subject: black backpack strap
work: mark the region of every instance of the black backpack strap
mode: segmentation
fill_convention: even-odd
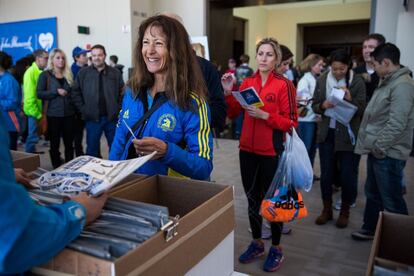
[[[163,104],[168,100],[164,92],[159,92],[154,99],[154,102],[150,109],[147,111],[145,113],[131,128],[132,132],[136,133],[135,132],[136,130],[141,127],[137,136],[136,137],[140,139],[146,123],[150,116]],[[126,136],[126,143],[128,142],[131,136],[131,132],[128,132]]]

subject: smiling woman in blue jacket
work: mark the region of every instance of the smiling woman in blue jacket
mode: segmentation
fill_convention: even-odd
[[[11,67],[12,63],[12,57],[4,52],[0,51],[0,109],[2,114],[0,116],[4,117],[9,135],[10,143],[9,148],[13,150],[17,150],[17,143],[18,133],[20,130],[19,115],[21,111],[21,107],[22,95],[20,87],[18,83],[14,78],[7,70]]]
[[[182,24],[170,17],[160,15],[149,18],[139,26],[138,40],[135,49],[134,70],[125,93],[114,140],[110,150],[109,160],[124,160],[148,154],[157,150],[155,157],[140,168],[137,172],[150,175],[160,174],[165,175],[174,175],[178,174],[195,179],[207,180],[212,170],[212,137],[209,124],[210,118],[208,106],[205,101],[206,90],[201,71],[190,43],[188,34]],[[138,121],[151,109],[155,111],[144,121],[136,127]],[[132,128],[133,136],[128,128]]]

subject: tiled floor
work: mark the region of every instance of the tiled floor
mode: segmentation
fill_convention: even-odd
[[[363,191],[363,187],[366,175],[365,170],[366,159],[362,157],[360,165],[359,185],[359,191],[356,208],[352,209],[348,228],[342,229],[336,228],[333,221],[323,226],[314,225],[314,220],[321,210],[321,204],[319,182],[315,182],[312,190],[304,195],[304,200],[310,215],[304,219],[288,224],[293,230],[290,235],[283,235],[281,244],[286,257],[283,266],[274,274],[281,275],[309,276],[316,275],[336,275],[351,276],[364,275],[371,246],[371,242],[357,242],[351,239],[350,233],[361,226],[365,199]],[[248,231],[247,203],[241,183],[238,156],[238,142],[233,140],[219,139],[215,145],[214,154],[214,170],[212,176],[212,180],[222,184],[233,185],[235,189],[236,224],[235,235],[235,271],[252,275],[270,275],[262,271],[261,267],[264,260],[245,265],[238,262],[237,258],[250,242],[252,237]],[[410,213],[414,213],[414,159],[409,158],[405,171],[408,192],[406,199]],[[50,169],[50,160],[47,152],[41,156],[41,163],[43,167]],[[107,145],[103,139],[101,145],[103,157],[107,157]],[[315,162],[315,174],[320,175],[318,158]],[[38,150],[48,151],[44,146],[39,146]],[[267,241],[265,246],[269,247],[271,243]],[[336,210],[334,216],[339,215]],[[333,196],[338,197],[339,193]]]

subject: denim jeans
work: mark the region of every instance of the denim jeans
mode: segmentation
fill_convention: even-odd
[[[39,137],[37,133],[38,131],[37,123],[37,119],[36,118],[31,116],[27,116],[28,120],[28,136],[26,140],[25,147],[25,151],[29,153],[33,153],[36,152],[36,144],[38,143],[39,139]]]
[[[402,186],[403,170],[407,161],[394,159],[389,157],[382,159],[377,159],[369,153],[367,163],[367,178],[365,186],[366,204],[364,214],[364,224],[361,228],[375,233],[377,221],[379,216],[379,212],[385,210],[389,212],[408,215],[407,207],[402,192]]]
[[[238,117],[234,119],[234,137],[235,139],[239,139],[241,134],[243,121],[244,119],[244,112],[241,112]]]
[[[313,167],[316,150],[315,140],[316,130],[316,123],[314,122],[299,122],[298,130],[298,134],[301,139],[304,143],[308,153],[308,154],[312,165]]]
[[[328,201],[332,201],[332,185],[336,182],[340,182],[342,188],[341,201],[349,204],[354,203],[357,195],[358,173],[358,169],[360,157],[359,155],[355,154],[351,151],[335,151],[335,130],[330,129],[325,142],[319,144],[319,149],[321,169],[321,189],[322,199]],[[335,166],[337,166],[337,171],[335,171]],[[335,179],[336,176],[339,179]]]
[[[99,121],[86,121],[85,128],[86,126],[87,142],[87,149],[86,154],[92,156],[99,157],[100,147],[100,140],[103,132],[107,140],[109,152],[114,138],[116,127],[116,121],[108,121],[107,116],[102,116],[104,117],[100,117]]]

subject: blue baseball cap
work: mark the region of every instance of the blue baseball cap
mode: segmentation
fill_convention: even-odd
[[[77,46],[77,47],[74,48],[72,52],[72,57],[75,57],[80,55],[85,54],[89,52],[89,50],[83,49]]]

